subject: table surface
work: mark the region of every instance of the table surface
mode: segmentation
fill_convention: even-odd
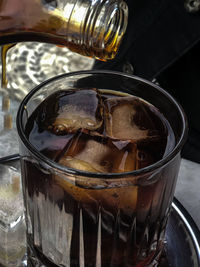
[[[199,210],[200,206],[200,164],[198,164],[194,162],[188,160],[182,159],[181,164],[179,175],[176,188],[175,195],[175,196],[181,203],[189,213],[191,215],[200,230],[200,214]]]

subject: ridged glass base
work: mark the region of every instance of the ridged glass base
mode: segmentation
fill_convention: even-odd
[[[65,266],[63,265],[57,265],[48,260],[47,258],[38,251],[32,248],[28,247],[27,252],[27,265],[23,265],[23,267],[52,267]],[[123,267],[167,267],[167,265],[163,264],[164,261],[162,260],[162,264],[159,264],[162,252],[162,249],[155,254],[154,255],[147,258],[143,263],[139,263],[138,265],[134,265],[134,266],[127,264],[129,265],[123,265]],[[102,266],[101,263],[97,264],[94,266],[92,264],[88,265],[77,264],[70,262],[72,263],[68,266],[65,267],[83,267],[81,266],[87,267],[100,267]],[[118,267],[122,265],[117,265],[110,263],[107,264],[103,264],[103,267]]]

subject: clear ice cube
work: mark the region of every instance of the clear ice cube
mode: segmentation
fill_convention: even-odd
[[[82,203],[82,205],[86,204],[97,203],[95,204],[101,203],[102,206],[106,207],[106,209],[123,209],[124,212],[128,214],[128,212],[132,213],[133,210],[137,207],[138,197],[139,192],[138,191],[138,186],[130,184],[126,186],[124,181],[117,183],[116,187],[110,188],[98,188],[97,190],[86,188],[84,188],[84,185],[78,184],[72,184],[69,182],[58,176],[55,176],[56,183],[65,191],[73,197],[78,202]],[[89,178],[84,184],[90,185]]]
[[[113,140],[109,138],[96,137],[88,135],[83,133],[80,133],[74,137],[68,145],[65,151],[60,158],[58,162],[63,165],[72,168],[78,169],[83,171],[103,173],[115,173],[132,171],[139,168],[144,165],[144,156],[145,158],[145,163],[148,164],[152,163],[152,159],[141,154],[137,147],[137,144],[132,142],[128,141]]]
[[[85,88],[83,89],[69,90],[57,92],[57,93],[50,96],[42,105],[42,109],[39,115],[41,125],[45,124],[48,129],[59,135],[76,132],[78,129],[95,130],[101,126],[103,121],[102,118],[103,109],[102,104],[101,97],[97,89],[92,88],[90,89]]]
[[[138,98],[133,96],[127,97],[116,97],[108,99],[104,102],[105,108],[106,134],[112,138],[123,140],[130,140],[137,141],[158,136],[159,134],[154,120],[155,116],[151,109],[152,107],[151,105],[146,103]]]

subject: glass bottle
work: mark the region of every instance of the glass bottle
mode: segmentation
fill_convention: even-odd
[[[35,41],[52,43],[65,46],[71,50],[80,54],[106,61],[115,57],[121,41],[126,29],[127,24],[128,10],[126,3],[122,0],[0,0],[0,44],[2,45],[24,41]]]

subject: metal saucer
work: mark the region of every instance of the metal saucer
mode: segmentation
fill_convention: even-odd
[[[172,210],[168,222],[166,233],[166,243],[164,252],[159,267],[200,267],[200,232],[190,215],[175,197],[172,206]]]

